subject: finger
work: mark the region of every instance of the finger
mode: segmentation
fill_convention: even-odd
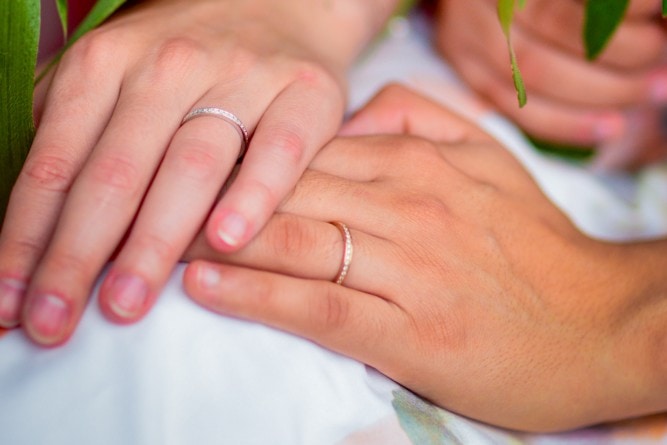
[[[188,259],[202,259],[258,269],[301,278],[331,281],[337,278],[343,260],[344,242],[340,230],[330,223],[294,215],[281,213],[274,215],[264,228],[241,250],[231,253],[223,253],[210,249],[204,238],[200,236],[189,251]],[[387,280],[383,278],[383,272],[393,267],[392,244],[349,226],[353,248],[349,269],[344,281],[345,286],[366,292],[381,295],[388,291]]]
[[[627,70],[645,68],[654,63],[661,57],[665,41],[665,35],[657,21],[656,0],[651,0],[652,6],[645,2],[631,2],[625,18],[596,62],[603,65]],[[539,40],[555,48],[561,48],[581,60],[586,57],[581,33],[575,31],[582,29],[584,22],[584,6],[582,1],[565,0],[557,2],[546,0],[536,0],[526,4],[525,10],[516,14],[517,29],[528,32],[528,38]]]
[[[184,276],[184,286],[186,291],[196,302],[218,313],[255,321],[304,337],[333,350],[363,361],[375,367],[380,367],[392,358],[393,338],[403,332],[409,322],[400,308],[389,301],[377,297],[328,282],[298,279],[281,275],[224,265],[218,265],[202,262],[196,262],[189,265]]]
[[[66,340],[76,325],[94,280],[128,228],[173,132],[182,116],[171,110],[188,109],[183,98],[188,94],[174,94],[183,86],[156,82],[132,82],[128,80],[111,119],[94,151],[73,186],[59,220],[58,226],[30,285],[23,313],[26,331],[33,340],[45,345],[58,344]]]
[[[0,309],[0,325],[9,326],[16,325],[28,279],[34,270],[51,236],[61,209],[72,183],[107,122],[115,104],[122,74],[121,63],[113,65],[100,60],[98,64],[89,64],[84,67],[70,62],[72,58],[65,57],[61,62],[44,103],[38,130],[29,154],[13,189],[0,237]],[[103,75],[106,80],[102,84],[95,80]]]
[[[527,90],[533,95],[537,94],[558,101],[590,107],[619,106],[631,105],[641,101],[648,101],[650,97],[649,77],[647,71],[631,72],[610,69],[598,64],[592,64],[584,59],[558,49],[526,33],[519,27],[513,31],[512,42]],[[501,75],[510,81],[507,51],[502,49],[502,45],[487,45],[472,39],[470,56],[489,61],[491,71]],[[502,37],[499,33],[497,41],[502,42]]]
[[[540,95],[529,89],[529,100],[525,107],[519,108],[517,104],[516,93],[511,83],[475,58],[471,57],[458,60],[461,70],[466,73],[466,79],[479,93],[497,105],[500,110],[530,134],[542,139],[569,144],[582,145],[593,144],[623,135],[625,123],[621,114],[617,111],[568,105]]]
[[[243,245],[259,231],[284,197],[296,182],[314,155],[335,133],[343,113],[343,97],[332,97],[330,91],[339,88],[332,80],[315,74],[288,85],[271,103],[258,125],[243,163],[236,178],[213,212],[207,228],[208,237],[213,246],[225,251],[233,250]]]
[[[203,223],[222,185],[238,155],[238,135],[233,126],[214,117],[202,116],[184,124],[176,133],[161,164],[160,168],[143,203],[139,214],[130,234],[101,287],[99,301],[105,314],[116,321],[134,321],[143,316],[151,306],[174,266]]]
[[[339,134],[347,136],[365,134],[408,134],[447,143],[457,143],[490,140],[489,136],[478,127],[439,104],[401,85],[395,84],[385,87],[348,121],[344,125]]]
[[[651,17],[658,17],[661,13],[661,0],[632,0],[629,4],[628,9],[626,14],[629,19]]]

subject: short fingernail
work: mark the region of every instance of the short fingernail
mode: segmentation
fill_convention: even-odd
[[[27,327],[33,338],[39,342],[45,344],[49,344],[54,343],[62,339],[69,319],[71,315],[71,309],[67,303],[61,298],[55,295],[49,294],[43,294],[37,296],[31,303],[27,315]]]
[[[596,117],[593,129],[595,139],[599,141],[605,141],[616,138],[621,137],[625,130],[625,121],[622,115],[613,113],[611,113]]]
[[[221,282],[221,275],[217,269],[209,265],[200,265],[200,266],[197,272],[197,281],[200,288],[205,289],[216,289]]]
[[[228,213],[220,222],[218,227],[217,234],[220,239],[226,244],[230,246],[235,246],[239,244],[245,234],[247,227],[246,219],[237,213]]]
[[[655,104],[663,104],[667,103],[667,76],[663,73],[651,77],[649,90],[650,98]]]
[[[109,305],[112,311],[121,318],[132,318],[141,313],[146,303],[148,296],[148,287],[145,281],[137,276],[124,274],[126,275],[119,275],[114,278],[109,289]]]
[[[0,280],[0,327],[10,328],[15,327],[19,323],[21,304],[26,287],[25,283],[14,279],[5,278]]]

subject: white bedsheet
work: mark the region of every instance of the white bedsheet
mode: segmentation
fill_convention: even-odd
[[[650,437],[644,431],[625,427],[596,429],[557,436],[519,436],[484,426],[432,407],[366,366],[323,349],[308,341],[258,325],[213,315],[192,303],[181,291],[179,265],[151,314],[135,326],[117,326],[104,320],[95,303],[89,305],[78,331],[64,348],[46,350],[34,346],[17,329],[0,338],[0,443],[9,445],[114,444],[346,444],[547,443],[667,443],[667,430]],[[667,171],[663,165],[646,170],[637,179],[617,177],[611,182],[589,173],[583,168],[537,155],[513,126],[468,98],[447,67],[432,53],[424,37],[428,31],[420,19],[395,22],[390,34],[373,48],[351,75],[352,107],[358,106],[387,81],[397,80],[419,88],[473,118],[502,140],[533,173],[549,196],[587,233],[610,240],[649,237],[667,233]],[[618,194],[617,185],[622,184],[623,196]]]

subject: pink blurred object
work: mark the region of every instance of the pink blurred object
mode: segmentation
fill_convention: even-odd
[[[63,42],[62,28],[58,16],[55,0],[41,0],[42,18],[40,32],[39,61],[41,62],[51,56],[62,46]],[[70,34],[82,20],[94,4],[96,0],[69,0],[68,26]]]

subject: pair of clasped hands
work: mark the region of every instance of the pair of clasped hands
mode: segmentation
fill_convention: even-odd
[[[665,385],[656,345],[660,323],[645,312],[657,304],[653,291],[664,284],[660,255],[642,245],[613,245],[586,238],[547,200],[527,173],[499,144],[474,125],[400,86],[389,86],[340,129],[345,99],[345,70],[393,10],[395,1],[285,2],[145,1],[82,39],[63,58],[45,89],[37,92],[38,134],[13,193],[0,239],[0,326],[22,325],[27,335],[42,346],[61,345],[73,333],[94,283],[106,263],[114,259],[99,291],[100,308],[113,322],[134,323],[149,311],[177,260],[191,261],[184,276],[185,291],[197,302],[219,313],[261,322],[294,333],[367,363],[441,406],[501,426],[542,432],[665,410]],[[598,95],[597,83],[583,86],[587,99],[566,82],[564,94],[526,73],[532,107],[544,122],[520,114],[517,120],[538,135],[552,128],[550,116],[577,109],[579,113],[558,137],[596,143],[601,123],[620,105],[651,103],[659,88],[659,26],[638,1],[617,37],[625,41],[650,35],[652,44],[636,49],[612,42],[610,54],[632,54],[619,65],[604,60],[573,73],[623,78],[630,92]],[[448,0],[439,8],[438,38],[447,52],[453,66],[467,79],[466,30],[449,23],[455,14],[463,18],[477,7],[486,14],[494,8],[493,0]],[[235,167],[241,143],[234,125],[208,115],[182,123],[184,115],[198,107],[221,107],[234,113],[253,134],[248,151],[222,197],[218,194]],[[351,230],[355,254],[343,287],[331,282],[340,267],[344,240],[332,221],[343,221]],[[478,90],[499,106],[513,94],[509,76],[495,74],[498,83]],[[496,56],[475,51],[477,63],[493,64]],[[581,11],[579,1],[558,1],[569,11]],[[565,59],[568,44],[551,49]],[[556,2],[533,0],[527,4],[541,3],[555,9]],[[629,277],[622,285],[609,287],[620,277]],[[642,378],[642,389],[628,375]],[[514,44],[522,51],[519,31]]]

